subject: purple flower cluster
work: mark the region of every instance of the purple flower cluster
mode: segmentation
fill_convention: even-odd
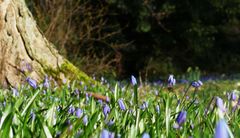
[[[68,110],[69,115],[70,114],[74,114],[75,110],[75,107],[71,105]]]
[[[198,88],[203,85],[202,81],[198,80],[199,81],[193,81],[191,84],[191,86],[195,87],[193,88]]]
[[[168,87],[173,87],[176,83],[176,78],[175,80],[174,75],[170,74],[172,75],[169,75],[168,82]]]

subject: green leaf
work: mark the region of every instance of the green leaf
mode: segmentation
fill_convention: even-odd
[[[46,118],[47,122],[49,126],[54,126],[56,123],[56,106],[54,105],[47,111]]]
[[[86,128],[85,129],[85,135],[88,136],[91,134],[93,129],[94,129],[94,125],[97,121],[99,113],[97,112],[95,113],[94,113],[89,121],[89,122]]]
[[[30,100],[26,106],[21,114],[22,117],[30,108],[30,107],[40,92],[40,90],[38,90]]]
[[[52,136],[50,132],[48,127],[44,124],[43,125],[44,132],[47,138],[52,138]]]

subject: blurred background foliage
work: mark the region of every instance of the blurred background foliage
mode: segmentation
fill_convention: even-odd
[[[121,79],[127,77],[132,74],[154,79],[156,77],[163,76],[170,73],[182,73],[186,71],[188,67],[197,67],[205,73],[209,74],[214,73],[237,73],[240,69],[240,1],[238,0],[190,0],[180,0],[182,1],[173,0],[96,0],[26,0],[30,10],[31,10],[39,26],[48,39],[55,44],[59,51],[82,70],[91,75],[110,75]]]

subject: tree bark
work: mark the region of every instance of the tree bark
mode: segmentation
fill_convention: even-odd
[[[47,74],[57,79],[81,79],[93,82],[86,74],[82,72],[74,66],[68,61],[60,55],[54,47],[43,35],[37,26],[35,21],[32,15],[28,9],[24,0],[0,0],[0,86],[6,87],[10,85],[15,86],[25,81],[25,77],[30,77],[38,81],[42,80],[45,75]]]

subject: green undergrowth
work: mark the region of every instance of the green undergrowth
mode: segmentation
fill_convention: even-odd
[[[185,84],[178,84],[171,89],[168,88],[166,84],[156,84],[150,83],[133,85],[126,83],[111,83],[107,91],[99,85],[85,83],[82,81],[74,81],[70,83],[66,82],[63,86],[58,86],[53,83],[47,88],[42,84],[38,84],[37,88],[33,88],[28,84],[23,85],[16,89],[12,88],[7,90],[0,90],[0,137],[50,137],[99,137],[104,129],[116,137],[130,138],[141,137],[145,134],[149,134],[152,137],[214,137],[216,124],[221,118],[225,119],[233,135],[240,136],[240,125],[239,127],[240,116],[239,108],[236,101],[231,100],[228,95],[234,91],[239,99],[239,85],[237,81],[215,81],[204,83],[204,85],[197,89],[193,88],[189,83]],[[177,116],[182,111],[187,111],[186,121],[178,127],[180,128],[175,128]],[[226,110],[223,114],[219,114],[219,110],[216,104],[216,97],[222,98],[224,103]],[[108,97],[108,101],[97,99],[85,93],[92,92],[96,92],[101,91],[101,94]],[[102,83],[106,88],[109,82],[103,79]],[[119,105],[119,100],[122,100],[125,108]],[[137,100],[134,93],[137,93],[138,97]],[[105,112],[108,105],[109,111]],[[235,104],[237,108],[233,111]]]

